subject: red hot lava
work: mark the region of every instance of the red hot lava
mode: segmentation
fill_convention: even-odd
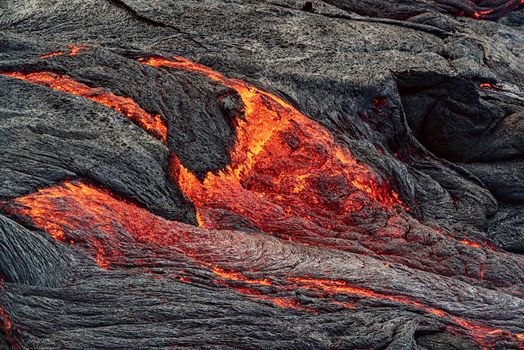
[[[131,236],[133,241],[143,244],[153,244],[166,247],[177,247],[178,254],[182,253],[185,258],[193,261],[216,275],[216,283],[227,286],[243,294],[272,302],[277,306],[312,311],[310,308],[302,307],[298,301],[287,297],[274,297],[258,291],[254,286],[268,287],[273,285],[268,279],[251,279],[236,271],[223,269],[201,258],[209,253],[209,247],[213,245],[211,233],[207,231],[200,231],[193,226],[166,220],[123,200],[116,198],[107,191],[81,182],[67,182],[62,185],[41,190],[36,193],[16,199],[4,209],[13,214],[31,219],[32,224],[44,230],[57,240],[80,248],[88,252],[100,267],[107,269],[113,266],[127,265],[129,259],[126,255]],[[181,280],[187,280],[188,276],[175,276]],[[221,260],[217,254],[214,260]]]
[[[482,89],[489,90],[498,90],[497,86],[493,84],[485,82],[486,83],[482,83],[478,86]]]
[[[74,56],[78,55],[80,51],[89,47],[86,45],[78,45],[70,44],[69,46],[68,44],[69,51],[68,56]],[[54,52],[46,54],[41,55],[40,57],[44,59],[63,55],[66,53],[63,51],[56,51],[58,52]]]
[[[244,116],[236,120],[236,143],[231,152],[231,165],[217,173],[210,173],[200,182],[173,154],[171,164],[172,175],[183,191],[195,204],[200,226],[207,228],[223,228],[224,224],[215,213],[219,210],[226,210],[250,221],[262,231],[319,246],[320,238],[325,236],[345,238],[348,232],[358,232],[357,238],[376,239],[394,239],[407,233],[409,229],[405,215],[405,207],[399,197],[377,173],[353,157],[348,149],[338,144],[324,128],[301,113],[290,104],[276,96],[239,80],[227,78],[208,68],[181,58],[170,60],[153,57],[139,60],[149,66],[181,69],[202,74],[235,90],[245,105]],[[274,285],[269,278],[251,279],[227,266],[217,266],[202,257],[209,253],[211,232],[166,220],[113,196],[108,192],[86,184],[65,183],[15,200],[12,212],[30,218],[34,224],[48,232],[58,240],[86,249],[101,267],[108,268],[126,260],[126,245],[130,238],[139,244],[153,244],[175,249],[213,273],[218,283],[226,285],[240,292],[281,306],[314,311],[291,298],[274,297],[265,293],[263,288],[290,288],[333,294],[348,294],[370,299],[380,299],[412,306],[438,317],[444,318],[465,329],[480,342],[485,344],[495,335],[521,339],[522,335],[513,335],[503,330],[489,328],[454,316],[442,310],[427,306],[409,297],[382,294],[341,281],[303,277],[293,277]],[[29,73],[7,72],[2,74],[86,98],[119,111],[151,133],[166,141],[167,127],[160,117],[147,114],[131,99],[89,87],[68,77],[46,72]],[[369,233],[363,229],[378,216],[385,213],[385,224]],[[460,243],[476,249],[483,248],[480,244],[464,240]]]
[[[15,338],[13,333],[15,329],[13,325],[9,315],[5,310],[4,308],[0,307],[0,327],[4,330],[7,341],[10,343],[11,347],[15,350],[19,350],[20,346],[18,342]]]
[[[94,102],[102,104],[123,114],[131,120],[161,140],[165,141],[167,136],[167,126],[159,114],[153,115],[146,112],[134,101],[131,98],[119,96],[100,88],[93,88],[79,82],[68,76],[64,76],[49,72],[36,72],[32,73],[18,72],[0,72],[0,74],[11,77],[27,81],[34,84],[43,85],[56,90],[88,99]]]
[[[384,239],[402,244],[410,239],[419,240],[412,234],[406,238],[413,220],[403,214],[403,205],[398,196],[376,172],[352,157],[348,149],[337,144],[334,139],[324,128],[301,113],[290,104],[276,96],[239,80],[226,78],[215,71],[182,58],[172,60],[153,57],[140,59],[141,63],[156,67],[169,67],[197,72],[236,90],[245,105],[244,118],[237,118],[237,142],[231,153],[232,159],[230,166],[218,173],[208,173],[202,183],[172,155],[171,167],[172,175],[186,195],[194,202],[200,226],[210,228],[227,228],[230,220],[217,212],[227,212],[247,220],[262,231],[304,243],[381,255],[384,247]],[[130,98],[118,96],[104,90],[89,87],[68,77],[46,72],[25,73],[21,72],[4,72],[2,74],[86,98],[105,105],[122,113],[164,142],[167,136],[167,126],[159,115],[148,114]],[[444,273],[456,273],[436,264],[426,267],[431,257],[425,253],[419,253],[419,262],[412,264],[413,259],[394,254],[387,257],[413,267]],[[478,243],[462,240],[453,242],[474,248],[486,248]],[[484,279],[484,261],[479,268],[479,278]]]
[[[410,226],[404,214],[406,208],[395,191],[391,190],[387,182],[371,168],[355,159],[347,148],[337,143],[331,134],[320,125],[277,96],[237,79],[227,78],[209,68],[180,57],[170,60],[158,57],[139,58],[143,64],[158,68],[165,67],[198,73],[235,90],[245,106],[243,116],[236,119],[236,143],[231,152],[231,164],[225,169],[216,173],[209,172],[203,181],[198,180],[173,154],[171,164],[173,178],[188,198],[195,204],[200,227],[219,229],[229,228],[227,220],[217,213],[226,210],[248,221],[262,231],[308,244],[333,246],[329,239],[338,239],[337,249],[353,249],[351,245],[344,247],[342,241],[354,236],[362,242],[382,241],[386,236],[395,239],[405,239]],[[454,243],[480,249],[480,244],[463,239]],[[384,224],[376,225],[376,219],[384,214],[388,217]],[[369,244],[368,249],[378,251]]]
[[[236,144],[231,153],[232,163],[225,169],[217,173],[208,173],[202,183],[173,156],[172,172],[181,189],[196,205],[201,227],[218,228],[221,224],[214,221],[213,209],[226,209],[250,220],[265,232],[292,234],[282,231],[282,221],[304,218],[308,223],[299,226],[317,226],[321,229],[332,229],[336,226],[347,226],[348,213],[361,211],[363,207],[378,206],[384,209],[403,206],[399,196],[389,188],[388,183],[370,168],[353,157],[347,148],[337,144],[333,137],[320,125],[304,115],[289,103],[274,95],[237,79],[229,79],[210,69],[179,57],[174,60],[153,57],[141,59],[142,63],[155,67],[167,67],[181,69],[200,73],[237,91],[245,107],[243,118],[237,118]]]
[[[437,0],[435,1],[450,12],[458,14],[460,16],[468,16],[476,19],[485,20],[498,20],[509,12],[518,10],[524,4],[524,0],[479,0],[459,1]]]
[[[497,337],[502,336],[512,338],[522,346],[524,346],[523,338],[524,334],[513,334],[505,330],[488,327],[481,324],[463,319],[436,308],[426,306],[420,302],[408,297],[404,296],[391,295],[379,293],[368,289],[351,285],[344,281],[330,280],[307,278],[291,278],[290,280],[302,285],[308,289],[319,289],[334,294],[346,294],[355,295],[366,298],[392,301],[393,302],[415,307],[440,318],[445,318],[462,327],[467,330],[472,337],[480,344],[492,347],[495,343]]]
[[[36,193],[21,197],[13,201],[4,208],[10,213],[31,219],[34,225],[45,230],[56,239],[87,251],[101,267],[126,266],[129,262],[125,249],[134,244],[147,245],[152,244],[173,249],[173,254],[179,254],[205,268],[216,276],[215,282],[229,287],[240,293],[262,300],[267,300],[280,307],[291,308],[312,312],[316,311],[301,304],[298,300],[288,297],[276,297],[268,294],[267,288],[272,288],[272,293],[289,290],[306,290],[312,292],[317,298],[326,298],[326,295],[348,295],[371,300],[384,300],[413,307],[417,309],[445,320],[453,325],[453,329],[463,329],[480,343],[486,345],[499,337],[521,342],[522,334],[514,335],[507,331],[489,327],[453,315],[445,311],[424,304],[408,296],[384,294],[362,287],[352,285],[345,281],[292,276],[288,277],[277,275],[254,279],[232,269],[221,255],[224,249],[216,246],[215,232],[196,228],[177,222],[169,221],[114,196],[110,192],[85,183],[77,182],[67,182],[62,185],[41,190]],[[353,308],[356,304],[327,299],[331,302]],[[177,276],[177,279],[187,280],[187,276]],[[215,261],[221,261],[222,267],[215,265]],[[273,283],[270,278],[274,279],[279,283]]]

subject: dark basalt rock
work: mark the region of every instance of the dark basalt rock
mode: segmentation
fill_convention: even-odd
[[[0,7],[0,347],[18,349],[148,349],[178,347],[201,349],[514,349],[524,346],[524,160],[524,14],[521,1],[311,1],[287,0],[244,1],[74,0],[53,2],[6,0]],[[125,113],[133,101],[148,117],[159,115],[166,128],[165,141]],[[45,84],[26,75],[37,72],[68,78],[87,89],[82,93],[64,86],[64,80]],[[124,106],[97,100],[103,92],[129,104]],[[338,173],[340,163],[349,171]],[[259,129],[248,129],[261,120]]]

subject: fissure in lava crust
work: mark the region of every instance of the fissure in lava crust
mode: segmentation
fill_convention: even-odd
[[[34,84],[43,85],[59,91],[85,98],[94,102],[102,104],[123,114],[131,120],[164,142],[166,138],[167,128],[160,115],[152,115],[146,112],[134,101],[127,97],[118,96],[101,88],[92,88],[75,80],[68,76],[63,76],[50,72],[34,72],[30,73],[18,72],[0,72],[0,74],[27,81]]]
[[[73,57],[71,56],[75,56],[79,54],[81,50],[88,48],[88,46],[86,45],[77,45],[71,44],[67,46],[69,50],[68,56]],[[53,52],[41,55],[40,58],[47,59],[45,58],[50,58],[67,54],[63,51],[55,51],[57,52]]]

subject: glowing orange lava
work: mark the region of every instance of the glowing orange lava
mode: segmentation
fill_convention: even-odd
[[[368,166],[355,159],[347,148],[339,144],[321,125],[307,117],[290,104],[277,96],[237,79],[227,78],[209,68],[180,57],[169,59],[158,57],[139,58],[139,62],[157,68],[170,68],[198,73],[235,90],[245,106],[242,116],[236,118],[236,143],[231,152],[231,164],[220,172],[209,172],[202,182],[184,166],[173,153],[171,161],[171,171],[173,179],[185,194],[195,205],[198,222],[201,227],[219,229],[230,228],[217,213],[225,210],[245,219],[262,231],[307,244],[335,246],[329,240],[338,239],[336,248],[345,250],[354,248],[346,239],[359,236],[359,242],[368,244],[367,248],[378,252],[370,242],[378,242],[385,237],[404,240],[409,225],[405,217],[406,207],[384,179]],[[369,232],[368,226],[374,227],[375,213],[384,212],[388,218],[386,225]],[[378,98],[373,103],[376,108],[383,108],[388,105],[386,98]],[[465,240],[454,241],[478,249],[479,244]]]
[[[2,306],[1,308],[0,306],[0,320],[1,326],[5,333],[6,338],[9,343],[14,350],[19,350],[20,346],[18,342],[15,338],[13,333],[14,329],[11,319],[9,315]]]
[[[291,282],[297,283],[304,288],[309,289],[320,289],[326,292],[337,294],[349,294],[371,299],[387,300],[398,303],[415,307],[438,317],[447,319],[467,330],[470,335],[480,344],[486,346],[493,345],[494,337],[501,336],[512,338],[524,347],[523,334],[513,334],[505,330],[485,326],[476,322],[472,322],[450,314],[442,310],[426,306],[424,304],[409,297],[384,294],[367,289],[351,285],[345,281],[308,278],[289,278]]]
[[[225,285],[239,293],[256,298],[256,299],[268,301],[279,307],[284,308],[288,308],[300,310],[312,313],[316,313],[317,312],[313,309],[302,306],[297,300],[291,298],[285,297],[275,297],[263,294],[263,293],[255,289],[247,287],[237,287],[230,284],[231,283],[217,281],[217,282]]]
[[[478,243],[472,241],[466,240],[460,240],[460,244],[461,243],[465,245],[469,246],[473,248],[482,249],[482,245]]]
[[[102,104],[112,109],[121,113],[153,135],[163,141],[167,139],[167,126],[159,114],[153,115],[146,112],[134,101],[131,98],[119,96],[100,88],[92,88],[75,80],[68,76],[64,76],[49,72],[36,72],[32,73],[18,72],[0,72],[0,74],[30,82],[31,83],[46,86],[56,90],[88,99],[94,102]]]
[[[9,316],[6,311],[2,308],[0,308],[0,319],[2,320],[4,331],[5,329],[8,333],[9,332],[13,329],[12,323]]]
[[[387,182],[366,165],[356,160],[346,147],[339,145],[323,127],[301,113],[289,103],[274,95],[239,80],[229,79],[210,69],[180,57],[171,60],[155,57],[139,59],[142,63],[155,67],[166,67],[186,70],[200,73],[235,90],[245,106],[244,115],[236,120],[236,144],[231,153],[232,163],[225,169],[217,173],[208,173],[202,183],[173,156],[172,163],[172,174],[180,187],[196,206],[201,226],[211,228],[220,228],[220,223],[214,221],[213,209],[226,209],[248,219],[264,231],[293,236],[291,232],[283,232],[282,227],[293,227],[294,231],[317,225],[321,229],[330,229],[334,226],[348,226],[344,221],[350,213],[359,211],[366,206],[379,206],[385,208],[401,207],[402,203],[397,194],[389,188]],[[281,225],[286,220],[301,220],[303,225]]]
[[[518,10],[524,4],[524,0],[508,0],[504,1],[491,1],[491,4],[487,1],[476,1],[470,2],[465,6],[469,9],[459,12],[458,15],[461,16],[467,15],[476,19],[495,20],[500,18],[510,11],[514,11]],[[468,5],[472,5],[476,6],[476,11],[471,10]]]
[[[223,264],[227,264],[220,255],[222,248],[209,249],[217,242],[213,232],[177,222],[167,220],[157,216],[144,209],[116,197],[107,191],[82,182],[67,182],[60,186],[43,189],[35,193],[15,199],[3,208],[6,212],[23,217],[30,218],[34,225],[43,229],[57,239],[65,243],[73,241],[75,246],[87,251],[101,267],[106,268],[127,261],[125,248],[132,241],[145,245],[153,244],[174,249],[214,274],[217,282],[248,296],[269,301],[278,306],[312,312],[318,311],[302,305],[299,301],[289,297],[274,296],[264,291],[269,287],[273,292],[302,289],[318,293],[317,297],[324,298],[324,294],[332,295],[336,294],[351,295],[369,299],[384,300],[411,306],[440,318],[444,318],[464,329],[481,344],[486,344],[497,336],[522,341],[522,335],[514,335],[507,331],[489,327],[455,316],[444,311],[427,305],[408,296],[385,294],[350,284],[346,281],[303,277],[276,277],[280,282],[274,283],[267,278],[251,278],[228,267],[217,266],[212,260],[219,260]],[[347,303],[334,300],[339,305],[347,304],[351,309],[355,303]],[[186,276],[177,276],[177,279],[189,281]]]
[[[78,45],[70,44],[69,46],[68,44],[69,51],[68,56],[77,56],[81,50],[82,50],[89,47],[86,45]],[[46,59],[49,58],[63,55],[66,53],[63,51],[56,51],[58,52],[54,52],[46,54],[41,55],[40,58]]]
[[[473,18],[480,19],[486,18],[489,14],[490,15],[494,13],[494,10],[492,9],[488,9],[486,10],[478,11],[473,13],[472,16]]]
[[[235,272],[229,272],[224,270],[217,267],[213,267],[212,270],[216,275],[227,280],[240,281],[244,282],[248,284],[255,284],[269,286],[273,284],[268,280],[267,279],[257,280],[250,279],[243,275],[239,273]]]
[[[65,53],[62,51],[57,51],[59,52],[54,52],[46,54],[41,55],[40,58],[45,59],[49,58],[63,55]]]
[[[404,238],[412,228],[405,213],[406,207],[399,197],[373,169],[359,161],[319,124],[304,115],[289,103],[274,95],[239,80],[227,78],[208,68],[182,58],[171,60],[153,57],[139,60],[144,64],[185,70],[202,74],[236,91],[245,106],[244,113],[236,119],[236,141],[231,153],[231,164],[221,171],[207,174],[202,182],[187,169],[173,153],[170,162],[170,173],[183,192],[195,205],[199,228],[161,218],[96,186],[81,182],[69,182],[15,199],[5,209],[8,213],[31,219],[32,223],[60,241],[86,251],[100,267],[107,269],[128,263],[127,244],[136,243],[166,247],[213,273],[214,281],[251,297],[269,301],[278,306],[316,312],[293,298],[276,296],[271,293],[299,289],[319,296],[340,294],[393,302],[408,305],[448,321],[466,330],[481,344],[490,344],[493,337],[502,336],[523,343],[522,335],[488,327],[455,316],[407,296],[386,294],[350,284],[346,281],[301,277],[282,278],[276,283],[273,275],[266,278],[250,278],[252,271],[240,273],[222,259],[218,250],[212,252],[214,233],[204,228],[225,228],[217,211],[227,211],[248,221],[262,231],[312,245],[323,245],[321,239],[326,237],[336,239],[335,247],[341,250],[342,240],[374,240],[384,246],[383,242]],[[5,72],[1,74],[45,86],[103,104],[123,114],[154,135],[166,142],[167,127],[159,115],[153,116],[144,111],[131,99],[87,86],[68,77],[46,72],[29,73]],[[461,239],[460,244],[477,249],[484,248],[478,243]],[[353,308],[354,304],[335,300],[337,304]],[[176,276],[179,281],[191,282],[187,276]],[[374,102],[376,108],[382,108],[386,102]],[[383,221],[375,225],[376,217]],[[367,232],[369,226],[377,227]]]
[[[322,170],[332,169],[329,173],[333,176],[340,175],[347,179],[349,184],[365,193],[374,200],[386,206],[401,204],[397,194],[387,188],[386,183],[375,174],[368,167],[354,159],[347,148],[337,144],[333,138],[324,128],[301,113],[289,103],[270,93],[259,89],[240,80],[227,78],[209,68],[180,57],[173,60],[152,57],[139,60],[143,63],[156,67],[167,67],[188,70],[204,74],[209,78],[233,89],[239,94],[245,107],[244,118],[237,120],[237,140],[235,148],[232,152],[232,165],[218,176],[231,183],[246,180],[257,168],[270,166],[266,162],[274,160],[279,157],[288,158],[296,157],[305,162],[308,156],[313,157],[309,163],[296,170],[296,165],[288,170],[294,172],[283,179],[282,169],[273,169],[280,173],[273,176],[273,183],[287,180],[295,184],[294,192],[300,192],[300,187],[312,173],[312,167],[316,165]],[[185,176],[186,187],[200,186],[190,174]],[[212,179],[212,173],[205,179],[209,182],[220,181]],[[187,193],[192,197],[198,197],[194,193]],[[204,180],[204,187],[209,187]],[[303,141],[309,144],[302,145]]]
[[[69,56],[74,56],[78,55],[80,51],[89,47],[86,45],[77,45],[71,44],[67,46],[70,49]]]
[[[494,85],[490,83],[481,83],[479,86],[480,88],[490,90],[497,90],[497,87]]]
[[[113,196],[107,191],[82,182],[66,182],[60,186],[43,189],[36,193],[15,199],[6,211],[17,215],[30,218],[33,224],[45,231],[61,242],[72,244],[86,250],[100,267],[106,269],[126,261],[124,245],[129,241],[129,233],[134,240],[145,244],[152,243],[162,246],[176,247],[185,253],[185,257],[193,260],[216,275],[218,283],[226,285],[241,293],[271,302],[280,307],[287,307],[309,311],[309,309],[301,307],[299,302],[291,299],[267,296],[248,286],[273,286],[269,279],[251,279],[238,272],[223,269],[211,263],[201,260],[200,255],[207,250],[210,233],[206,231],[202,232],[192,226],[166,220],[132,204]],[[91,233],[87,236],[77,234],[82,229]],[[177,280],[190,281],[186,276],[177,276]],[[190,244],[194,240],[198,241],[198,245]]]

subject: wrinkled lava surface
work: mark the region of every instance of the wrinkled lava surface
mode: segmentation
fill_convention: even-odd
[[[0,151],[2,189],[0,193],[0,345],[7,348],[128,349],[170,348],[233,349],[339,349],[524,349],[524,182],[522,161],[524,125],[523,25],[523,1],[392,1],[385,5],[375,1],[346,1],[180,2],[109,1],[92,4],[58,2],[52,5],[31,4],[23,11],[15,0],[9,0],[0,23],[7,30],[0,35],[5,52],[0,54]]]

